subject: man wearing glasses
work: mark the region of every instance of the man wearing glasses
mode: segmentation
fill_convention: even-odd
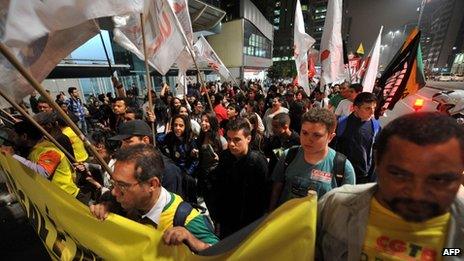
[[[127,217],[141,223],[151,225],[156,229],[164,233],[163,238],[164,242],[169,245],[178,245],[184,242],[192,251],[197,252],[203,250],[216,243],[218,239],[214,234],[209,226],[208,222],[196,209],[188,208],[190,212],[184,218],[181,223],[176,219],[177,213],[177,209],[184,205],[181,197],[164,189],[161,184],[164,166],[161,156],[151,145],[143,144],[137,144],[126,148],[116,153],[115,157],[116,161],[111,181],[113,187],[111,192],[116,200],[127,213]],[[104,203],[90,206],[91,213],[102,221],[108,217],[109,209],[109,205]]]
[[[150,144],[153,146],[152,130],[148,124],[142,120],[137,119],[135,120],[128,121],[121,124],[117,135],[110,138],[110,140],[117,141],[121,141],[121,149],[125,149],[129,146],[139,144]],[[174,162],[169,158],[162,154],[161,154],[164,164],[164,170],[163,175],[162,186],[169,191],[182,196],[182,176],[180,168],[174,164]],[[114,162],[114,159],[111,161]],[[113,163],[109,163],[112,165]]]

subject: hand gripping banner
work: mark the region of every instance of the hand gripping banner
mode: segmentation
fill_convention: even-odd
[[[21,164],[9,156],[0,155],[1,173],[6,176],[8,187],[17,197],[24,209],[31,224],[44,244],[52,259],[59,260],[215,260],[313,260],[315,240],[317,199],[313,197],[291,200],[269,215],[241,230],[198,255],[193,254],[186,246],[171,247],[164,244],[162,240],[162,233],[149,226],[144,225],[111,213],[105,221],[99,221],[90,215],[88,208],[50,182]]]

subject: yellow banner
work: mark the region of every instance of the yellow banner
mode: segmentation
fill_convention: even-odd
[[[10,189],[16,194],[30,221],[51,256],[55,260],[211,260],[313,260],[315,243],[317,201],[315,197],[308,197],[301,199],[291,200],[266,217],[247,238],[231,251],[215,256],[201,256],[191,253],[186,246],[171,247],[164,244],[162,240],[162,234],[152,228],[111,213],[105,221],[99,221],[90,215],[88,208],[50,182],[10,157],[6,157],[0,154],[0,163]]]

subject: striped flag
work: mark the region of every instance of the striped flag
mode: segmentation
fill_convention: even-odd
[[[425,77],[423,69],[422,57],[420,45],[420,32],[416,27],[408,37],[401,48],[394,57],[382,75],[379,81],[379,86],[383,89],[379,94],[379,99],[380,103],[377,107],[376,116],[381,116],[386,109],[392,110],[397,102],[408,95],[416,93],[421,88],[425,85]]]

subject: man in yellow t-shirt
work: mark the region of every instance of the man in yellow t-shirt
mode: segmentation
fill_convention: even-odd
[[[321,260],[462,260],[463,256],[445,256],[447,247],[464,249],[464,198],[462,194],[464,179],[464,129],[451,118],[433,113],[414,113],[397,118],[385,127],[380,134],[377,144],[377,184],[373,183],[353,186],[344,186],[327,193],[318,203],[317,255]]]

